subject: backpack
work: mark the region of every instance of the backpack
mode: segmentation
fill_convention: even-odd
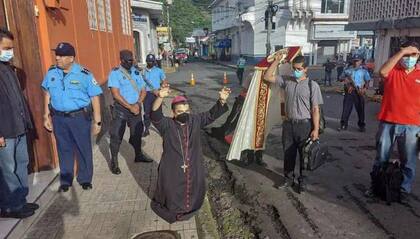
[[[320,104],[319,106],[319,112],[320,116],[319,127],[319,134],[322,134],[324,131],[326,127],[326,122],[323,110]],[[310,110],[312,113],[312,106],[313,108],[312,102],[312,98],[313,94],[312,89],[312,81],[310,78],[308,84],[309,85],[310,95]]]
[[[390,162],[386,163],[381,167],[377,170],[371,173],[372,181],[372,186],[373,194],[383,200],[387,202],[387,205],[389,205],[393,202],[401,202],[401,185],[403,181],[403,173],[399,162],[395,161],[396,162]]]

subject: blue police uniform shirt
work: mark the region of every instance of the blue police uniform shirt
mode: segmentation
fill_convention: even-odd
[[[354,68],[352,65],[344,70],[342,77],[350,76],[353,81],[356,87],[361,88],[365,85],[365,83],[371,80],[371,77],[368,71],[362,67]]]
[[[155,66],[150,69],[145,68],[143,71],[143,75],[146,85],[146,90],[149,91],[158,90],[161,86],[162,81],[166,78],[165,74],[163,70]],[[150,84],[153,88],[153,89],[149,86]]]
[[[63,112],[69,112],[78,110],[86,107],[91,104],[91,97],[97,96],[102,94],[102,90],[94,78],[91,72],[74,62],[69,72],[64,76],[64,71],[56,66],[50,67],[42,83],[42,88],[50,94],[50,101],[51,105],[55,110]]]
[[[129,72],[127,72],[136,83],[138,88],[136,91],[130,81],[122,71],[126,69],[120,69],[120,67],[115,67],[110,73],[108,79],[108,88],[118,88],[120,92],[120,95],[124,98],[127,103],[132,104],[138,102],[140,95],[140,91],[145,87],[145,83],[139,71],[134,67],[131,68]]]

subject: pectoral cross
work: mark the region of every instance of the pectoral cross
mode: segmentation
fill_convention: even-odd
[[[185,174],[186,172],[186,170],[188,167],[189,166],[184,163],[181,167],[183,170]]]

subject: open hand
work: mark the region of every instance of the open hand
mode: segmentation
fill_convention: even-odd
[[[224,87],[219,93],[219,96],[221,101],[226,102],[226,101],[228,98],[231,92],[230,88],[228,88]]]
[[[6,142],[4,137],[0,137],[0,148],[3,147],[7,146],[6,145]]]
[[[164,84],[163,84],[158,94],[159,97],[162,98],[168,97],[171,91],[170,89],[170,85],[166,83]]]
[[[52,132],[53,130],[53,125],[51,119],[51,117],[49,116],[45,116],[44,119],[44,127],[47,131]]]
[[[92,127],[92,132],[94,136],[96,136],[100,133],[101,129],[101,126],[96,123],[94,123]]]

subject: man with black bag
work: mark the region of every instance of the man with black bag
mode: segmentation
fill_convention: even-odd
[[[282,137],[284,153],[284,170],[285,184],[280,186],[281,188],[294,185],[296,157],[298,152],[300,157],[300,173],[298,178],[299,188],[299,192],[304,190],[304,178],[302,174],[304,164],[303,149],[308,138],[314,141],[319,140],[320,126],[320,106],[323,102],[321,91],[319,85],[315,82],[308,79],[307,74],[307,67],[303,56],[298,56],[293,59],[292,63],[293,76],[284,76],[280,74],[276,77],[274,73],[282,57],[279,53],[265,74],[264,79],[269,82],[279,84],[285,91],[285,97],[286,119],[283,124],[283,137]]]

